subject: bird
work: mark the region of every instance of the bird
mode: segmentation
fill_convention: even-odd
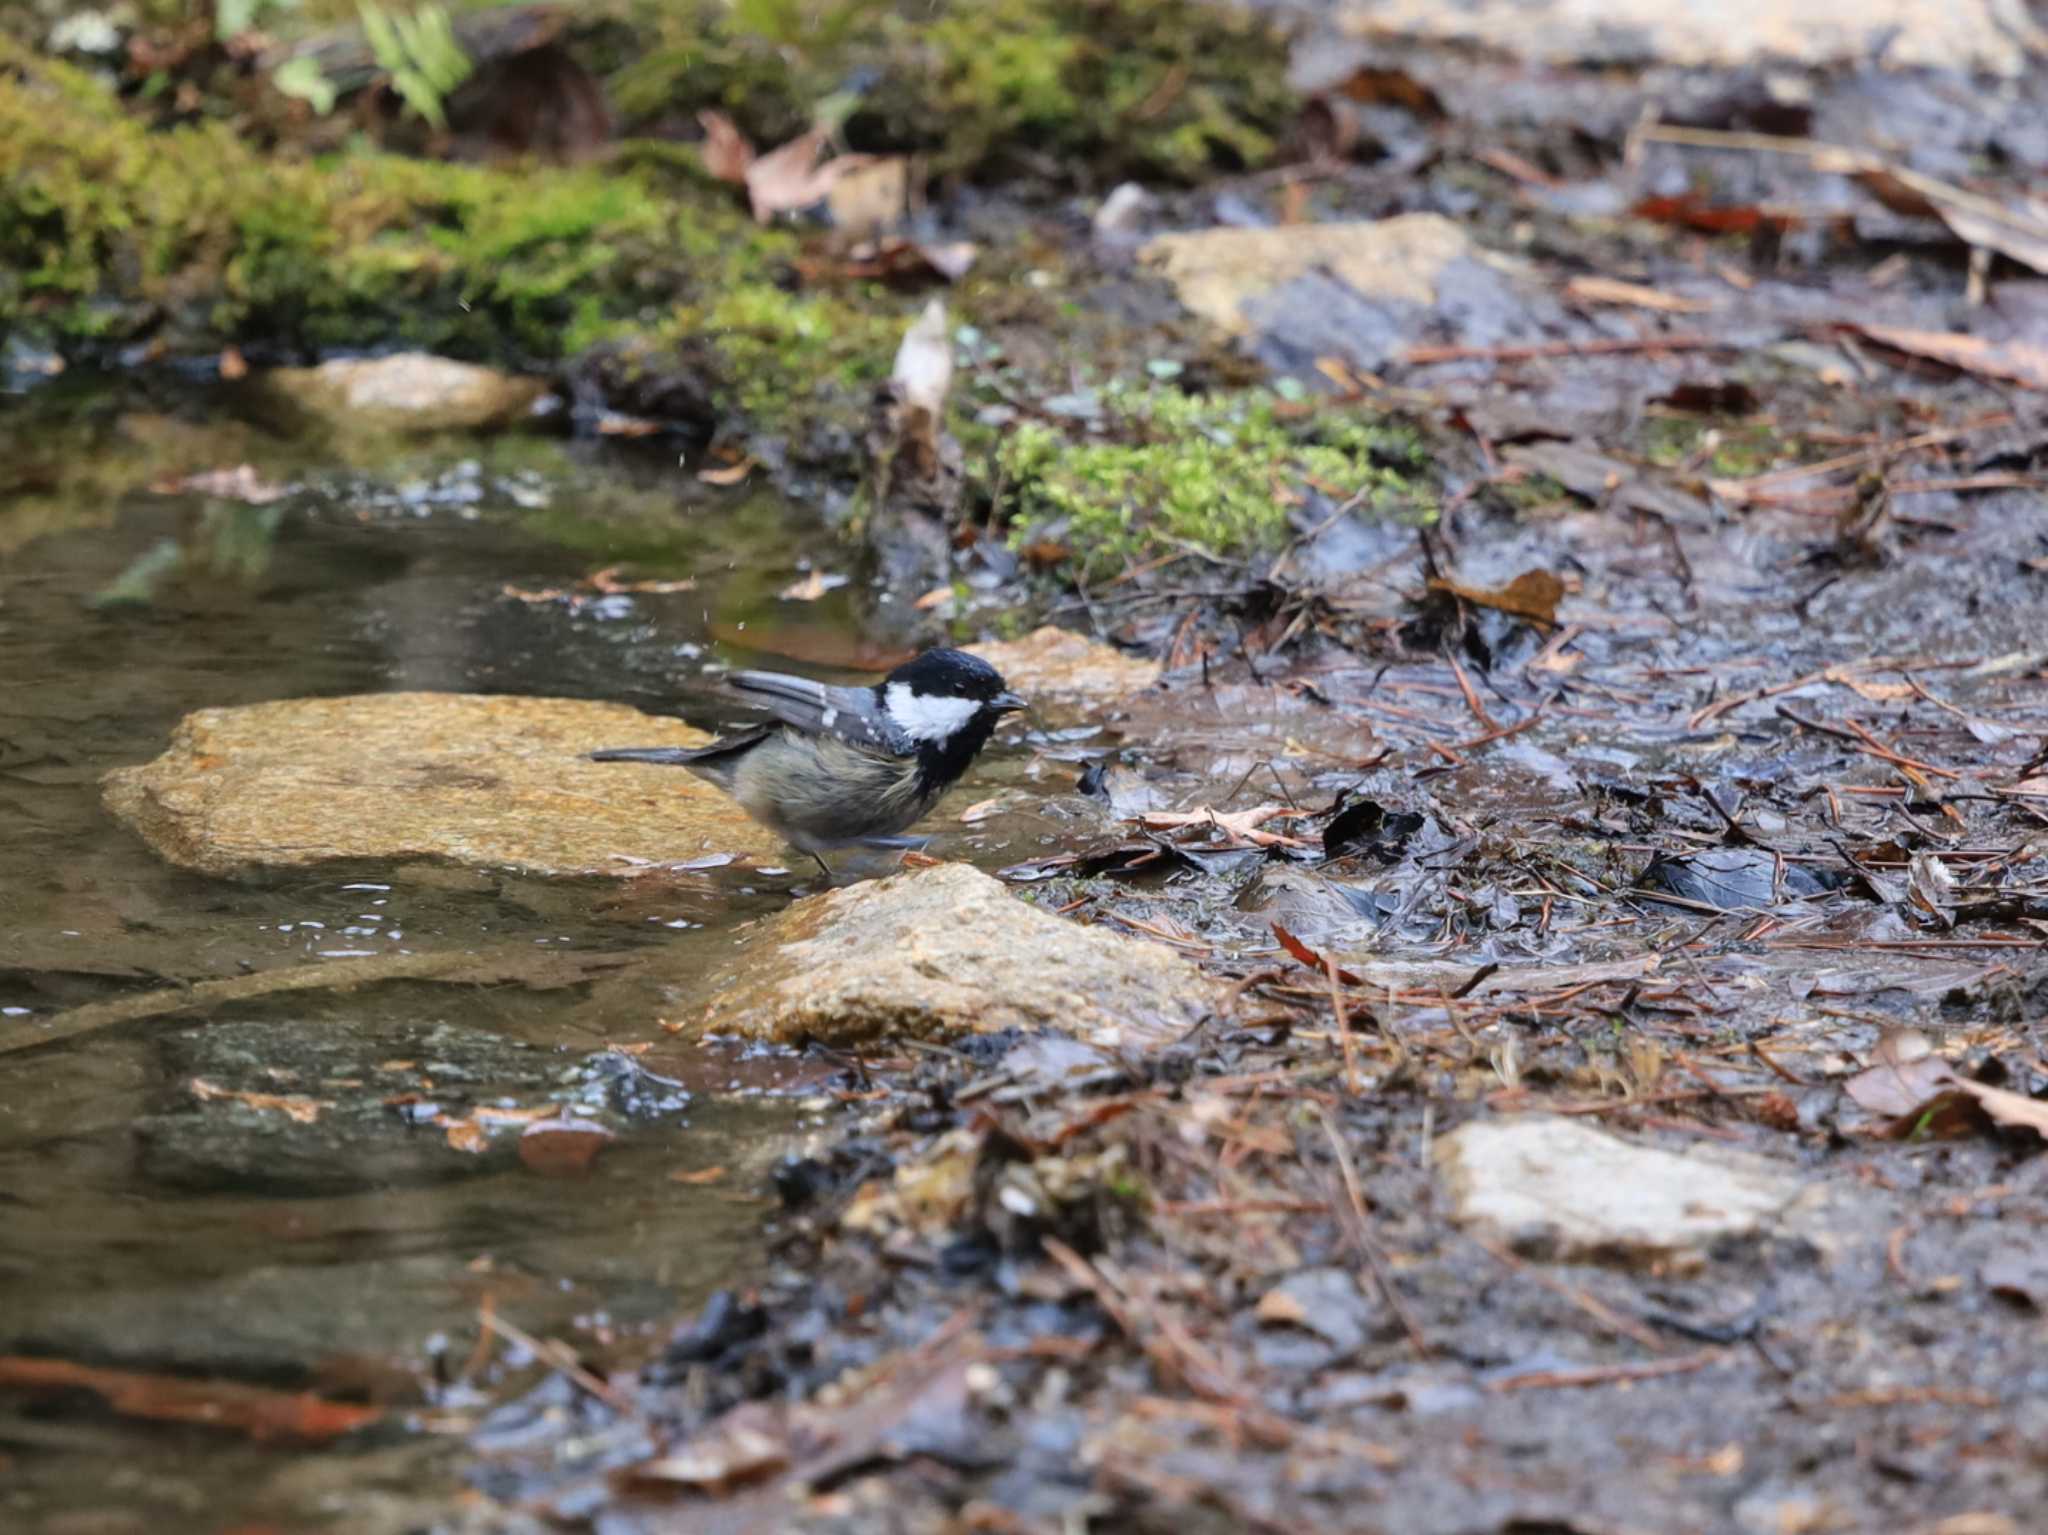
[[[703,748],[631,747],[594,750],[588,760],[681,766],[729,793],[746,813],[816,861],[828,880],[833,876],[822,852],[849,846],[900,848],[920,845],[921,840],[898,835],[925,816],[972,764],[1004,714],[1028,707],[990,663],[965,651],[935,647],[905,662],[870,687],[835,686],[783,673],[741,670],[725,679],[731,691],[774,716],[768,723],[721,737]]]

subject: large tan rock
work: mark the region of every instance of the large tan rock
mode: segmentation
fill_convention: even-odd
[[[1034,701],[1098,702],[1114,700],[1152,686],[1158,677],[1159,663],[1129,655],[1109,645],[1057,627],[1044,626],[1021,638],[966,647],[996,667],[1010,687]]]
[[[546,874],[630,875],[644,862],[678,862],[721,853],[759,861],[781,861],[782,845],[721,792],[679,768],[583,761],[592,748],[621,745],[700,746],[710,737],[676,719],[648,716],[626,706],[575,700],[431,693],[397,693],[293,700],[197,711],[178,724],[166,753],[147,764],[115,770],[104,780],[105,803],[171,862],[214,875],[252,866],[305,866],[338,859],[433,859]]]
[[[1220,1005],[1223,988],[1168,948],[1055,917],[1010,894],[1000,882],[965,865],[947,863],[808,898],[746,933],[738,956],[703,983],[702,1029],[786,1042],[807,1037],[843,1045],[897,1034],[926,1038],[1009,1029],[1057,1029],[1105,1047],[1161,1045],[1179,1036]]]
[[[1456,1221],[1481,1227],[1504,1241],[1537,1247],[1558,1258],[1689,1265],[1700,1262],[1702,1249],[1721,1239],[1756,1234],[1775,1226],[1802,1197],[1801,1180],[1759,1158],[1694,1150],[1684,1155],[1624,1140],[1567,1118],[1533,1115],[1470,1122],[1435,1142],[1434,1159]]]
[[[1249,329],[1242,305],[1313,271],[1327,271],[1367,298],[1431,307],[1436,302],[1440,276],[1452,263],[1478,254],[1463,229],[1442,215],[1416,212],[1381,220],[1261,228],[1225,227],[1159,236],[1140,249],[1140,258],[1162,271],[1186,308],[1227,332],[1240,335]]]

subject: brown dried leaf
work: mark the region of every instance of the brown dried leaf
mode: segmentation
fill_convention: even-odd
[[[518,1147],[520,1160],[528,1170],[547,1177],[581,1176],[587,1174],[601,1149],[616,1138],[611,1130],[593,1121],[565,1117],[538,1120],[528,1125],[521,1135]]]
[[[1876,342],[1902,352],[1938,361],[1966,372],[2015,382],[2030,388],[2048,389],[2048,346],[2025,340],[1995,342],[1967,334],[1859,324],[1849,328]]]
[[[383,1408],[330,1402],[307,1393],[289,1393],[249,1384],[97,1368],[59,1359],[0,1356],[0,1386],[10,1390],[73,1392],[84,1390],[98,1395],[115,1413],[152,1420],[194,1423],[241,1432],[252,1439],[323,1443],[379,1420],[386,1414]]]
[[[757,465],[751,457],[744,457],[735,463],[702,469],[695,476],[701,482],[722,487],[735,485],[745,480]]]
[[[1712,301],[1685,298],[1642,284],[1598,276],[1581,276],[1571,279],[1565,286],[1565,295],[1581,302],[1625,305],[1668,313],[1698,313],[1711,311],[1717,307]]]
[[[223,500],[231,500],[253,505],[271,504],[288,494],[286,488],[264,479],[250,464],[245,464],[159,481],[151,485],[152,492],[159,494],[195,493]]]
[[[832,226],[848,241],[872,240],[900,223],[907,214],[910,198],[910,169],[908,160],[893,156],[854,157],[859,163],[835,176],[825,195]]]
[[[777,595],[780,600],[809,602],[818,600],[831,591],[847,584],[850,578],[844,575],[828,574],[819,570],[815,570],[779,591]]]
[[[756,158],[753,146],[725,113],[707,109],[699,112],[698,120],[705,133],[701,153],[706,171],[716,179],[737,184],[746,184],[749,170]]]
[[[198,1101],[234,1101],[261,1112],[281,1112],[296,1123],[310,1124],[316,1121],[323,1109],[332,1106],[332,1102],[296,1095],[280,1095],[224,1088],[200,1078],[192,1078],[188,1084],[189,1090]]]
[[[867,164],[870,156],[843,155],[821,164],[819,158],[828,143],[829,131],[821,125],[753,161],[744,176],[754,217],[766,224],[778,213],[806,210],[826,198],[834,184],[843,176]]]
[[[1265,822],[1278,819],[1306,819],[1306,813],[1288,807],[1268,804],[1241,811],[1221,814],[1207,808],[1191,812],[1151,812],[1123,819],[1134,821],[1148,830],[1165,831],[1204,826],[1220,829],[1236,842],[1249,845],[1307,847],[1313,845],[1299,839],[1258,829]]]
[[[1280,1325],[1307,1326],[1308,1313],[1300,1299],[1281,1288],[1276,1287],[1265,1292],[1255,1307],[1255,1314],[1262,1323]]]
[[[1547,626],[1555,624],[1556,606],[1566,592],[1562,579],[1548,571],[1537,569],[1524,572],[1502,588],[1490,589],[1471,587],[1447,578],[1434,578],[1428,583],[1431,589],[1449,592],[1477,606],[1488,607]]]

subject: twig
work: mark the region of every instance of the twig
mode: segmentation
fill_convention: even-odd
[[[1726,1350],[1716,1348],[1677,1358],[1583,1369],[1536,1372],[1490,1381],[1483,1389],[1498,1394],[1530,1389],[1580,1387],[1652,1379],[1695,1371],[1719,1360]]]
[[[1338,967],[1333,957],[1325,952],[1322,957],[1333,1007],[1340,1034],[1344,1061],[1346,1092],[1354,1097],[1361,1096],[1362,1088],[1358,1074],[1356,1045],[1340,981]]]
[[[1895,765],[1953,780],[1966,776],[1960,772],[1908,757],[1886,746],[1861,726],[1846,720],[1839,726],[1807,718],[1781,703],[1776,710],[1779,715],[1805,728],[1851,742],[1870,754]]]
[[[1648,1327],[1615,1311],[1589,1293],[1571,1287],[1539,1268],[1528,1264],[1507,1250],[1473,1233],[1467,1233],[1468,1237],[1497,1261],[1522,1277],[1530,1279],[1572,1303],[1609,1331],[1631,1339],[1653,1354],[1661,1354],[1665,1351],[1663,1341]]]
[[[1686,350],[1745,350],[1744,344],[1710,336],[1685,334],[1642,338],[1598,338],[1505,346],[1435,346],[1410,348],[1397,360],[1411,366],[1470,360],[1517,361],[1585,355],[1603,355]]]
[[[1319,1109],[1319,1118],[1336,1158],[1353,1217],[1350,1233],[1387,1304],[1394,1311],[1418,1357],[1427,1358],[1431,1348],[1417,1320],[1393,1284],[1371,1234],[1369,1219],[1355,1167],[1335,1121],[1327,1109]]]
[[[553,1340],[540,1340],[498,1315],[495,1310],[479,1307],[478,1316],[480,1326],[525,1349],[537,1359],[557,1370],[586,1392],[604,1402],[622,1415],[638,1416],[637,1409],[608,1383],[585,1368],[567,1346]]]

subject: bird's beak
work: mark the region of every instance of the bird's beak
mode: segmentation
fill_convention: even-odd
[[[1027,710],[1029,706],[1024,698],[1014,692],[1004,691],[992,701],[992,707],[999,713]]]

